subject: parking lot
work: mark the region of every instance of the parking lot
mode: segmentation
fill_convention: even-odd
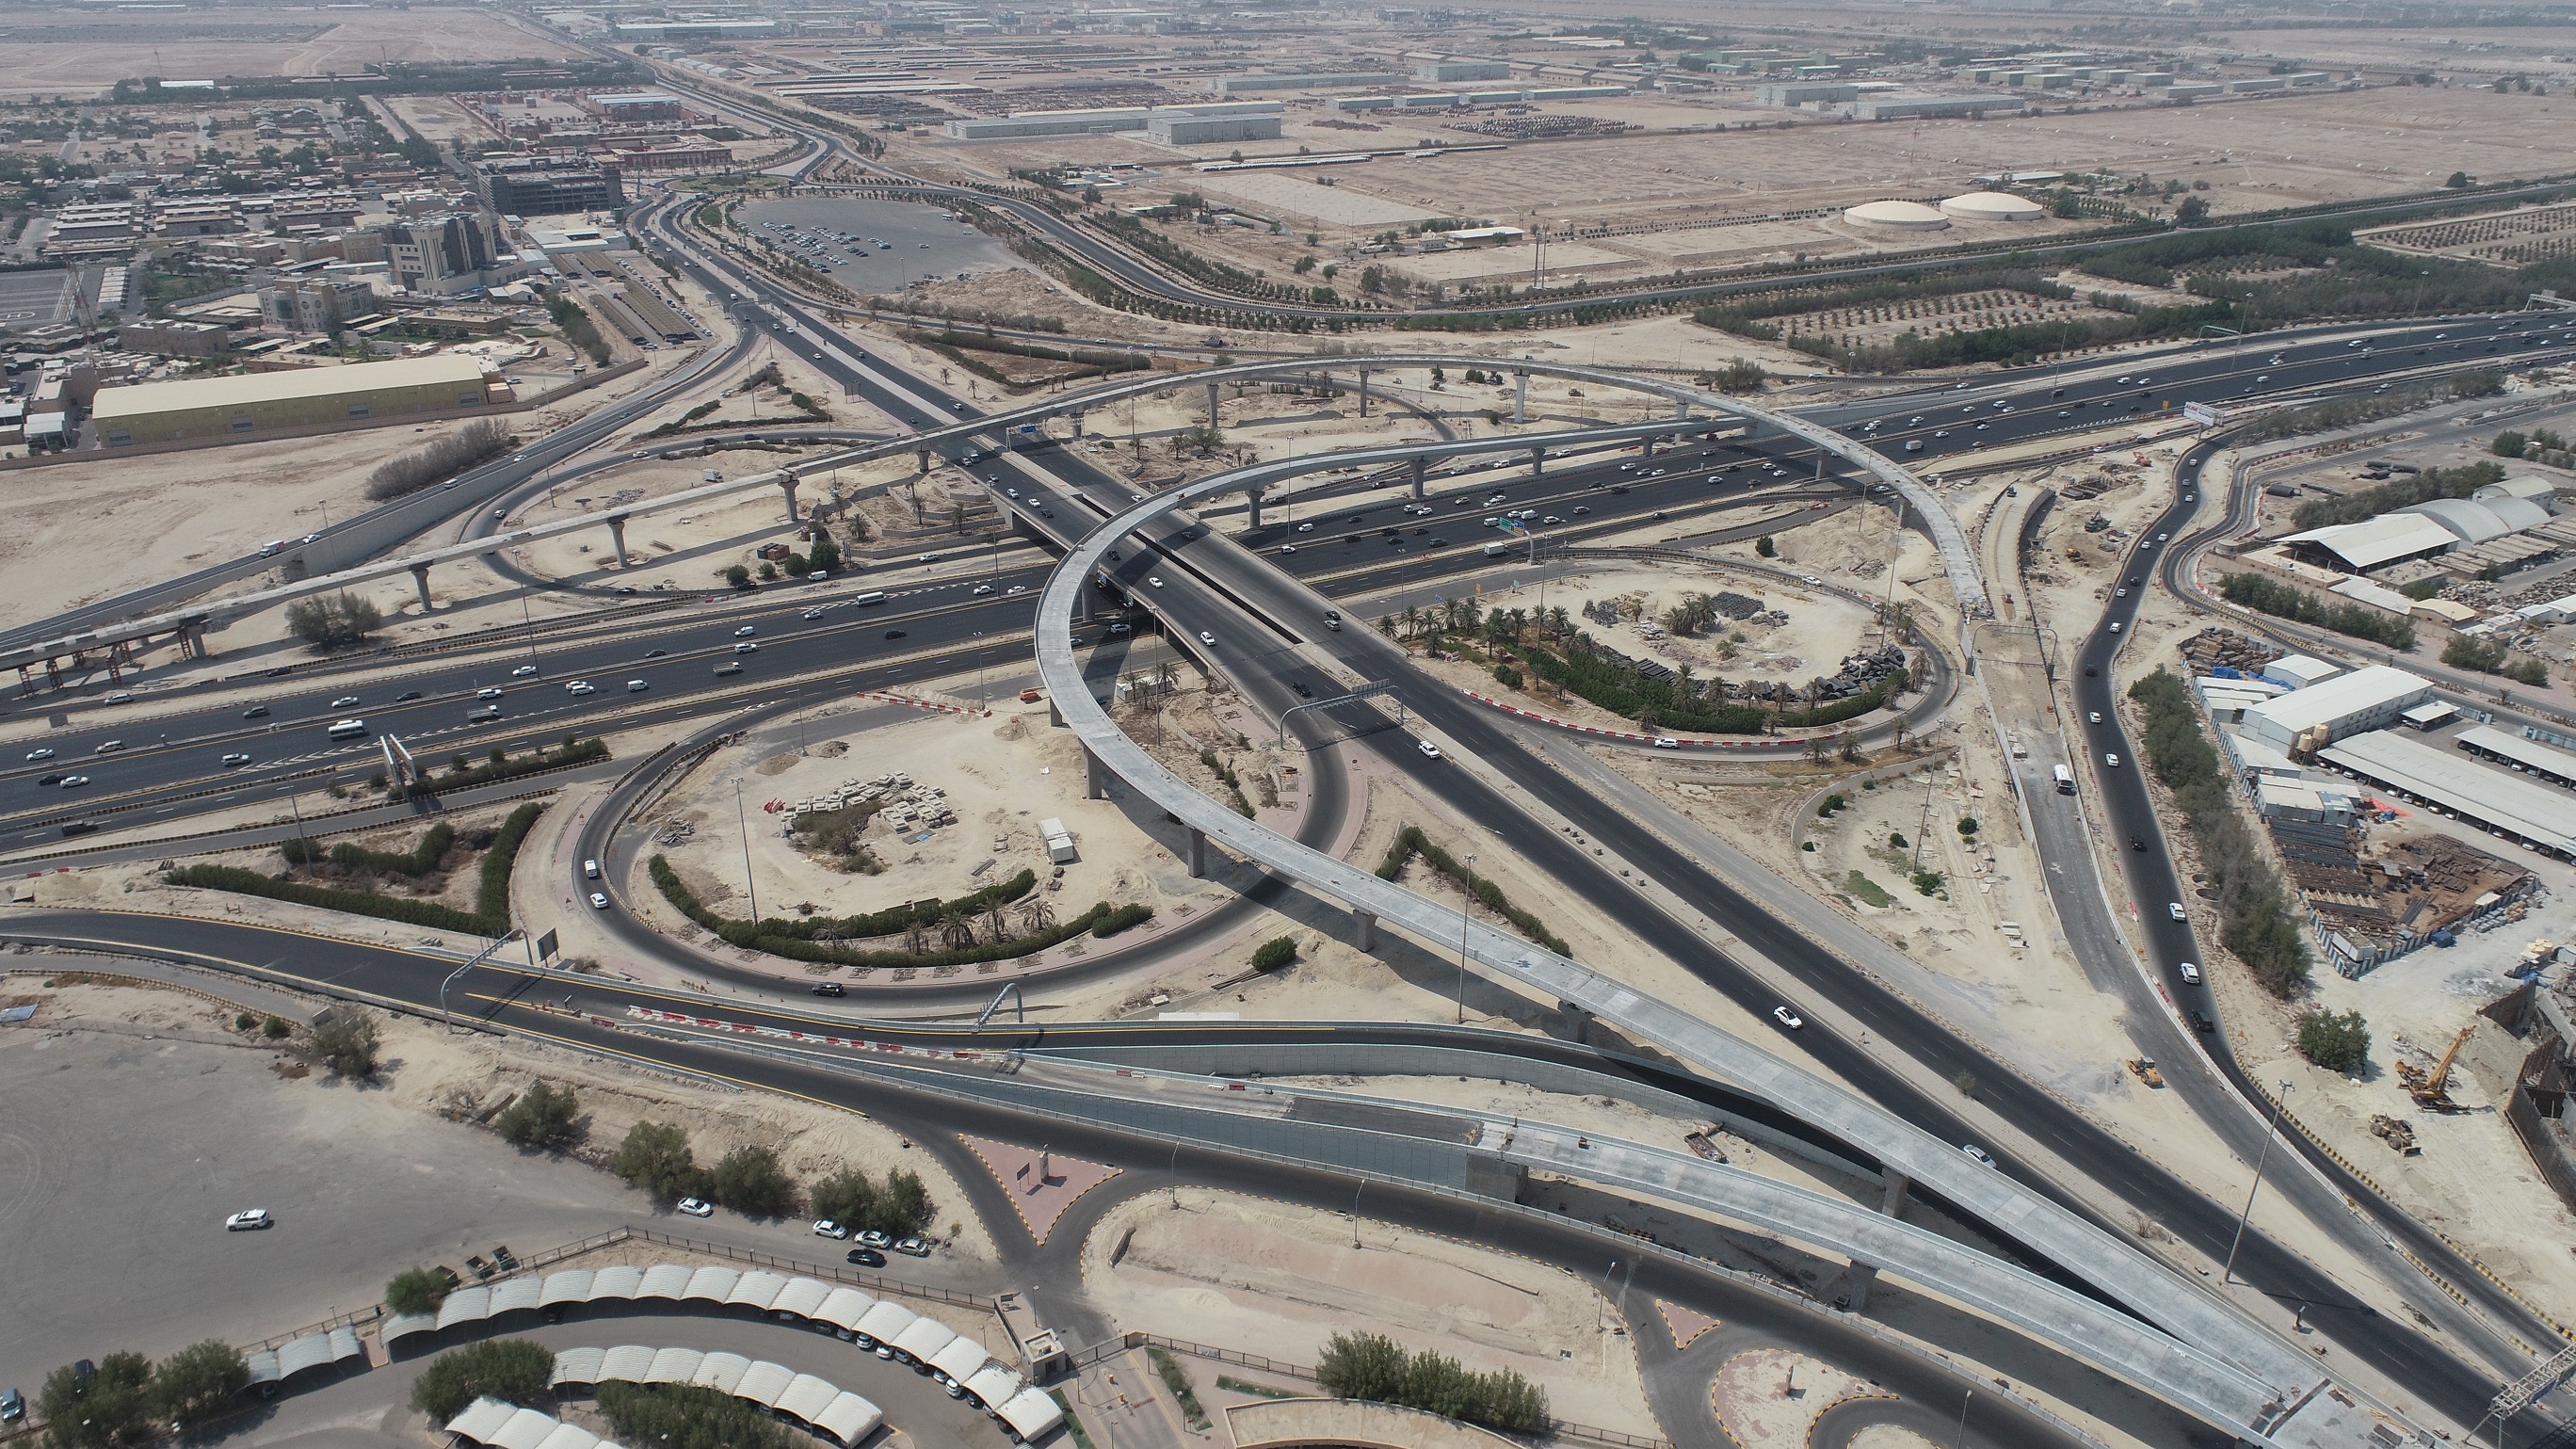
[[[0,1385],[34,1391],[48,1370],[73,1358],[131,1348],[156,1357],[210,1336],[247,1344],[377,1302],[390,1275],[412,1264],[453,1263],[504,1243],[523,1255],[629,1223],[828,1263],[840,1255],[796,1223],[760,1224],[723,1212],[708,1220],[670,1218],[610,1176],[585,1166],[519,1153],[488,1134],[394,1105],[385,1091],[277,1076],[268,1050],[82,1031],[48,1032],[43,1019],[0,1034],[0,1165],[0,1274],[9,1284],[10,1313],[0,1316]],[[278,1224],[266,1232],[225,1233],[223,1217],[246,1207],[268,1207]]]

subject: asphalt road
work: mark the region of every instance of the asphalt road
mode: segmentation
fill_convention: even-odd
[[[1959,1385],[1948,1373],[1814,1306],[1799,1306],[1695,1260],[1638,1250],[1624,1235],[1551,1215],[1502,1211],[1389,1183],[1245,1159],[959,1101],[777,1059],[741,1056],[714,1046],[603,1029],[528,1005],[517,992],[496,1001],[473,985],[527,986],[528,978],[481,972],[466,981],[473,1011],[509,1030],[612,1057],[633,1057],[867,1112],[941,1157],[995,1237],[1011,1287],[1025,1288],[1044,1320],[1071,1328],[1082,1343],[1110,1329],[1078,1296],[1080,1233],[1119,1198],[1177,1182],[1348,1212],[1359,1186],[1370,1223],[1447,1235],[1547,1263],[1602,1263],[1615,1270],[1638,1322],[1657,1298],[1748,1324],[1860,1373],[1920,1405],[1956,1405]],[[604,1228],[634,1196],[594,1173],[566,1174],[560,1202],[541,1217],[487,1198],[500,1182],[525,1182],[524,1164],[493,1140],[457,1129],[426,1164],[412,1165],[416,1146],[374,1151],[354,1166],[298,1143],[335,1120],[310,1083],[281,1083],[265,1070],[266,1052],[242,1051],[243,1082],[268,1109],[243,1115],[238,1093],[200,1093],[168,1122],[170,1136],[238,1149],[234,1131],[190,1126],[189,1112],[230,1111],[234,1122],[262,1122],[282,1140],[207,1178],[214,1199],[78,1186],[83,1204],[96,1193],[169,1223],[157,1234],[112,1215],[57,1231],[165,1241],[168,1260],[146,1254],[116,1296],[137,1317],[125,1332],[149,1336],[149,1315],[167,1311],[158,1284],[201,1277],[207,1250],[225,1253],[224,1268],[273,1299],[277,1281],[310,1280],[309,1262],[331,1261],[351,1306],[411,1259],[480,1249],[505,1230],[522,1250]],[[172,930],[166,954],[259,963],[266,969],[358,989],[392,987],[402,1000],[433,1004],[443,960],[219,922],[211,933]],[[1093,1194],[1043,1247],[1030,1239],[1000,1187],[955,1140],[958,1133],[1048,1143],[1054,1151],[1123,1168],[1118,1192]],[[2199,1427],[2127,1389],[2035,1354],[2010,1366],[2158,1444],[2194,1444]],[[793,1256],[815,1250],[792,1226],[745,1224],[728,1215],[712,1224],[655,1224],[690,1236],[713,1235]],[[2068,1442],[1998,1394],[1968,1442],[2020,1446]],[[379,1191],[424,1169],[453,1176],[399,1222],[377,1220],[368,1207]],[[256,1195],[282,1219],[267,1235],[223,1235],[218,1222],[229,1192]],[[29,1376],[101,1333],[93,1319],[20,1344]],[[642,1341],[612,1319],[565,1325],[560,1344]],[[74,1095],[38,1103],[47,1137],[75,1133]],[[12,918],[21,940],[89,920],[78,912]],[[1210,1023],[1195,1030],[1277,1036],[1284,1028]],[[59,1173],[69,1142],[33,1157]],[[154,1091],[191,1092],[187,1079],[155,1079]],[[137,1042],[127,1058],[147,1065],[162,1055]],[[300,1150],[303,1166],[287,1169],[269,1159]],[[142,1155],[121,1171],[166,1171]],[[311,1257],[316,1236],[335,1245],[323,1261]],[[25,1066],[60,1081],[34,1053]],[[871,1383],[842,1383],[874,1398]],[[209,1249],[181,1246],[202,1233]],[[1145,1035],[1108,1029],[1083,1036]]]
[[[2189,451],[2177,467],[2178,497],[2146,526],[2123,575],[2130,591],[2111,600],[2099,625],[2074,653],[2081,670],[2073,691],[2085,722],[2070,732],[2093,757],[2101,793],[2099,807],[2115,841],[2149,846],[2124,851],[2125,877],[2110,887],[2125,892],[2137,919],[2154,990],[2197,1027],[2198,1045],[2241,1101],[2263,1100],[2218,1024],[2220,1003],[2206,981],[2186,982],[2182,967],[2205,959],[2191,921],[2173,919],[2169,906],[2195,899],[2175,867],[2147,787],[2144,766],[2115,706],[2112,663],[2146,595],[2145,579],[2181,593],[2176,571],[2194,545],[2232,532],[2243,499],[2229,497],[2213,522],[2187,534],[2207,463],[2224,444],[2216,440]],[[2465,1341],[2479,1346],[2497,1370],[2518,1373],[2529,1366],[2529,1357],[2499,1338],[2491,1324],[2534,1342],[2550,1342],[2555,1332],[2516,1297],[2499,1288],[2429,1226],[2385,1200],[2302,1134],[2291,1132],[2282,1138],[2310,1171],[2290,1170],[2270,1174],[2271,1189],[2292,1195],[2315,1221],[2368,1257],[2381,1256],[2377,1235],[2383,1231],[2474,1302],[2486,1325],[2455,1312],[2437,1296],[2424,1296],[2423,1308],[2449,1322]],[[2194,1106],[2249,1160],[2260,1150],[2260,1136],[2246,1116],[2214,1100]],[[2133,1000],[2130,1025],[2152,1040],[2179,1036],[2159,1001]],[[2361,1206],[2377,1231],[2366,1230],[2338,1208],[2346,1200]],[[2176,1088],[2197,1093],[2197,1073],[2176,1079]]]
[[[1868,1025],[1944,1075],[1985,1065],[1985,1061],[1891,998],[1876,996],[1835,961],[1777,926],[1707,873],[1559,779],[1491,719],[1435,690],[1416,702],[1439,731],[1496,762],[1592,836],[1710,913],[1819,993],[1832,993]],[[1315,647],[1334,653],[1368,677],[1399,672],[1404,663],[1362,630],[1305,639],[1289,621],[1316,618],[1320,601],[1221,541],[1200,540],[1187,548],[1193,567],[1168,581],[1155,603],[1188,631],[1199,622],[1220,640],[1206,647],[1258,703],[1275,713],[1293,697],[1286,671],[1310,664]],[[2199,1198],[2045,1095],[2011,1080],[1981,1089],[1992,1105],[2058,1154],[2201,1246],[2222,1241],[2233,1215]],[[2444,1411],[2473,1419],[2491,1386],[2406,1329],[2335,1308],[2351,1303],[2302,1260],[2259,1238],[2239,1258],[2248,1276],[2322,1306],[2316,1316],[2327,1333],[2401,1382],[2418,1385]],[[1812,1027],[1798,1043],[1827,1066],[1927,1127],[1965,1139],[1952,1110],[1910,1089],[1859,1052]],[[1640,934],[1758,1014],[1771,1005],[1769,993],[1661,912],[1640,912]],[[2161,363],[2163,402],[2201,392],[2223,398],[2240,386],[2246,360],[2216,349]],[[1630,889],[1561,837],[1519,829],[1510,836],[1541,867],[1610,899]],[[1463,773],[1407,759],[1422,784],[1479,820],[1516,821],[1517,806],[1474,785]],[[1007,463],[1037,487],[1032,465],[1040,462],[1071,486],[1048,497],[1074,507],[1070,493],[1103,489],[1109,502],[1124,501],[1126,489],[1062,454]],[[905,407],[916,427],[936,404],[919,380],[886,376],[883,364],[869,358],[851,369]],[[1985,443],[2056,430],[2055,408],[2019,407],[1989,423]],[[2349,362],[2320,357],[2308,366],[2355,371],[2375,362],[2355,355]],[[1240,602],[1269,623],[1246,629],[1234,609]],[[696,661],[699,666],[729,644],[720,636]],[[2034,384],[2016,378],[2025,405],[2033,401]],[[2390,348],[2373,348],[2379,363],[2395,362]],[[1897,429],[1940,429],[1900,419]]]

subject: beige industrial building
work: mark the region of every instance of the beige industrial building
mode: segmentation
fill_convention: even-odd
[[[91,403],[96,436],[107,446],[151,444],[194,438],[208,439],[455,414],[513,400],[505,385],[486,375],[484,364],[475,357],[443,354],[419,358],[102,388]]]

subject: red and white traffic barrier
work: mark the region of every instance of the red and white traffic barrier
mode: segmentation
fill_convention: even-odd
[[[945,1049],[847,1038],[630,1005],[627,1009],[628,1017],[650,1022],[854,1050],[946,1060],[978,1060],[987,1053],[961,1049]]]

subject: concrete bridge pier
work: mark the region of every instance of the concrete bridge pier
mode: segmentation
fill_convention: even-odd
[[[1103,762],[1086,745],[1084,753],[1086,771],[1085,788],[1085,799],[1107,799],[1107,783],[1108,773]]]
[[[1256,485],[1246,489],[1249,527],[1258,531],[1262,526],[1262,509],[1264,498],[1263,489]]]
[[[1884,1172],[1884,1184],[1882,1201],[1880,1207],[1882,1214],[1899,1219],[1903,1217],[1907,1194],[1910,1187],[1910,1179],[1901,1172],[1889,1170]]]
[[[1847,1268],[1840,1280],[1841,1292],[1834,1294],[1833,1303],[1838,1310],[1857,1314],[1866,1310],[1870,1290],[1878,1274],[1876,1265],[1854,1261]]]
[[[176,631],[176,641],[182,658],[202,660],[208,656],[205,640],[205,630],[203,624],[185,624]]]
[[[930,450],[926,445],[916,449],[916,471],[926,475],[930,470]]]
[[[780,486],[784,497],[788,522],[794,523],[799,521],[797,489],[799,480],[791,474],[781,480]]]
[[[1210,383],[1206,385],[1206,425],[1212,429],[1219,425],[1220,417],[1219,411],[1220,389],[1219,384]]]
[[[1419,501],[1425,498],[1427,470],[1427,458],[1416,456],[1411,461],[1411,493],[1414,500]]]
[[[613,553],[617,567],[623,569],[629,567],[625,536],[626,515],[618,514],[609,516],[607,525],[611,535]]]
[[[1533,478],[1543,477],[1543,468],[1544,448],[1534,447],[1530,449],[1531,465],[1531,474]]]
[[[1205,878],[1208,873],[1206,863],[1206,838],[1203,832],[1196,828],[1188,830],[1188,859],[1189,873],[1192,878]]]
[[[1686,421],[1690,416],[1691,403],[1687,398],[1676,401],[1676,410],[1674,416],[1677,421]]]
[[[1515,392],[1514,423],[1522,423],[1526,422],[1526,405],[1528,374],[1527,370],[1517,370],[1515,374]]]
[[[1375,913],[1366,911],[1355,911],[1356,929],[1355,947],[1364,952],[1373,952],[1376,948],[1376,928],[1379,920]]]
[[[1050,724],[1051,728],[1064,728],[1066,723],[1060,707],[1054,699],[1050,698],[1048,703]]]
[[[1653,435],[1649,435],[1643,439],[1643,450],[1641,456],[1650,460],[1654,454],[1656,439]]]
[[[1370,400],[1368,389],[1369,370],[1361,369],[1358,373],[1358,394],[1359,416],[1364,419],[1369,416]]]
[[[417,563],[410,566],[410,572],[413,576],[421,605],[424,613],[431,611],[434,607],[429,586],[430,566],[426,563]]]

